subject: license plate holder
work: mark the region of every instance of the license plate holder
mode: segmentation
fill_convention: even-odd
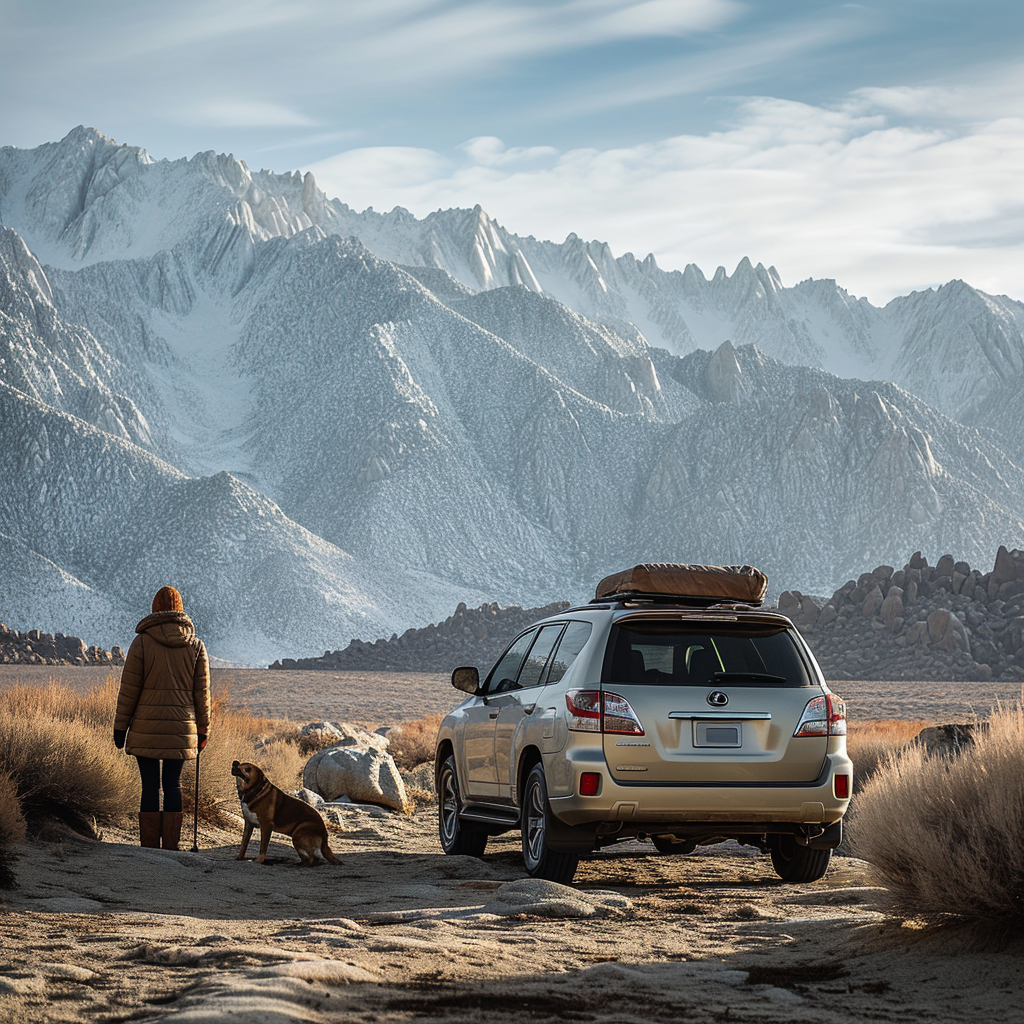
[[[708,747],[719,748],[737,748],[742,746],[742,722],[733,720],[722,720],[702,721],[698,720],[693,722],[693,743],[694,747],[704,748]]]

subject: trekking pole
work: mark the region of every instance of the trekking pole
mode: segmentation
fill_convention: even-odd
[[[198,834],[198,812],[199,790],[199,774],[201,749],[197,750],[195,777],[195,786],[193,808],[193,843],[191,848],[191,852],[198,852],[197,836]]]

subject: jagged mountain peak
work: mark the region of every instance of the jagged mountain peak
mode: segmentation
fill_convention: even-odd
[[[15,486],[0,490],[0,528],[20,554],[0,557],[0,586],[31,571],[69,600],[120,602],[127,586],[117,558],[139,569],[148,557],[201,589],[204,616],[243,592],[242,608],[224,612],[223,636],[257,635],[281,654],[307,654],[431,618],[458,600],[543,601],[578,598],[613,566],[649,559],[759,563],[784,586],[826,592],[870,558],[884,562],[915,549],[988,557],[993,543],[1024,544],[1024,478],[1015,449],[995,433],[957,423],[876,372],[911,352],[899,383],[928,366],[925,382],[949,378],[936,353],[985,350],[991,373],[973,397],[1012,408],[1022,306],[956,284],[877,309],[826,279],[785,287],[776,268],[746,258],[709,279],[692,263],[679,272],[572,234],[561,244],[515,235],[478,206],[429,214],[357,212],[323,194],[309,173],[254,171],[229,153],[155,162],[86,130],[60,150],[0,150],[0,427],[0,468]],[[75,189],[90,201],[67,223],[56,214]],[[171,510],[172,537],[153,540],[151,523]],[[177,550],[187,539],[203,557]]]

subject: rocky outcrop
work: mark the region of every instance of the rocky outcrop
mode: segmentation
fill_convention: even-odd
[[[341,800],[379,805],[397,811],[407,811],[410,806],[403,779],[391,755],[387,751],[388,739],[378,733],[371,733],[345,723],[315,723],[310,735],[326,732],[325,727],[342,737],[339,742],[318,751],[307,761],[303,771],[303,788],[329,801]]]
[[[567,602],[556,602],[539,608],[505,607],[493,602],[470,610],[463,602],[459,604],[454,614],[441,623],[407,630],[400,636],[393,634],[390,639],[379,639],[372,643],[354,639],[343,650],[325,651],[322,658],[282,659],[270,665],[270,669],[310,669],[344,671],[405,671],[448,672],[461,665],[474,665],[482,670],[490,667],[517,633],[539,619],[552,615],[568,606]]]
[[[931,567],[919,551],[899,570],[885,564],[844,584],[827,600],[789,590],[780,595],[778,606],[801,629],[828,679],[916,679],[985,680],[993,678],[1024,679],[1024,551],[1012,550],[1000,546],[992,572],[984,573],[946,553]]]
[[[120,666],[124,664],[124,653],[118,645],[108,651],[94,645],[88,647],[81,638],[60,633],[52,634],[35,629],[23,633],[9,628],[0,622],[0,664],[102,666]]]

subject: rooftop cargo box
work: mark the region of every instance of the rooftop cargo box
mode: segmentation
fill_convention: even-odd
[[[758,604],[762,602],[767,591],[767,576],[752,566],[719,566],[660,563],[645,563],[601,579],[596,590],[596,600],[604,600],[617,595],[673,596],[706,599],[727,600]]]

